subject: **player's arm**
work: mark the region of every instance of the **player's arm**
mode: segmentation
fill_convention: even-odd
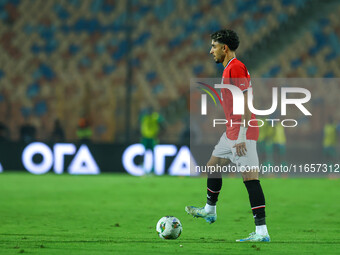
[[[245,155],[247,151],[245,141],[246,143],[246,134],[248,127],[248,122],[251,118],[251,113],[248,107],[248,89],[251,85],[250,84],[250,79],[248,71],[242,66],[237,66],[231,70],[231,76],[234,77],[239,77],[235,79],[234,83],[237,87],[243,91],[244,99],[244,113],[242,116],[241,123],[245,123],[240,126],[240,129],[238,137],[238,138],[234,147],[236,148],[236,152],[238,156],[243,156]]]
[[[246,135],[248,127],[248,123],[251,118],[252,113],[250,111],[248,107],[248,90],[247,90],[243,92],[244,98],[244,114],[242,115],[241,122],[242,123],[244,123],[244,125],[242,124],[240,127],[238,138],[234,147],[236,148],[236,152],[238,156],[243,156],[245,155],[247,151],[245,141],[246,143]]]

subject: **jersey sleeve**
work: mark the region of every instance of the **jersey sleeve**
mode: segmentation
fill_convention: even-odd
[[[247,91],[250,86],[250,76],[247,70],[244,66],[236,65],[231,69],[232,84],[236,86],[242,91],[244,92]]]

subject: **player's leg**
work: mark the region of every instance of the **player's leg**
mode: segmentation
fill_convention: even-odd
[[[159,142],[157,138],[150,138],[149,144],[150,142],[149,148],[149,152],[150,150],[152,154],[153,153],[155,146],[158,145]],[[153,156],[152,158],[153,159],[152,162],[152,166],[150,171],[149,174],[154,174],[154,164],[155,160]]]
[[[266,227],[265,203],[265,199],[263,191],[258,177],[259,173],[258,172],[258,168],[248,172],[243,172],[242,175],[244,183],[248,192],[249,198],[250,203],[255,223],[256,229],[256,233],[262,235],[268,235],[267,226]]]
[[[247,190],[248,191],[249,199],[255,222],[256,230],[248,238],[237,240],[238,241],[270,241],[269,235],[267,229],[265,215],[265,199],[263,191],[259,180],[259,176],[258,159],[256,149],[256,141],[247,141],[247,155],[238,159],[238,163],[242,166],[250,166],[247,168],[241,169],[242,177]]]
[[[152,158],[152,161],[146,161],[148,162],[143,161],[143,169],[145,174],[150,175],[154,172],[154,160],[152,155],[153,153],[154,148],[157,144],[157,140],[152,138],[150,138],[142,137],[142,138],[141,142],[145,149],[145,157],[143,158]]]
[[[232,152],[225,133],[223,133],[219,141],[215,147],[211,157],[207,164],[208,179],[207,180],[207,204],[203,207],[186,206],[185,211],[195,217],[200,217],[205,219],[208,223],[212,223],[216,221],[217,217],[216,210],[216,204],[222,185],[222,174],[221,176],[222,167],[230,163],[230,159],[232,156]]]
[[[230,160],[228,159],[211,156],[211,157],[207,164],[208,173],[207,184],[207,202],[204,207],[186,206],[185,210],[189,214],[195,217],[199,217],[204,219],[210,224],[215,222],[217,218],[216,209],[216,204],[222,185],[222,175],[221,170],[223,166],[230,163]]]
[[[208,171],[207,182],[207,202],[205,206],[205,209],[207,213],[216,213],[216,205],[222,186],[222,173],[221,171],[222,167],[227,165],[231,163],[230,159],[225,158],[221,158],[213,156],[211,156],[211,157],[207,164],[208,170],[210,166],[211,171]]]

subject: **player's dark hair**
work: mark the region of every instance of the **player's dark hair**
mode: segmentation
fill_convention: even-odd
[[[220,43],[225,44],[229,47],[230,50],[234,51],[238,48],[239,44],[239,38],[236,32],[228,29],[224,29],[213,33],[213,34],[210,35],[212,40],[216,41]]]

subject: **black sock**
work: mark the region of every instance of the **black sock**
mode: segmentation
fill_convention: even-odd
[[[248,181],[244,181],[244,183],[247,189],[251,206],[255,221],[255,225],[257,226],[266,224],[265,219],[265,198],[259,180],[252,180]]]
[[[220,173],[215,173],[217,174],[210,174],[208,175],[207,184],[207,204],[212,205],[216,205],[217,200],[218,202],[218,198],[222,185],[222,177]]]

